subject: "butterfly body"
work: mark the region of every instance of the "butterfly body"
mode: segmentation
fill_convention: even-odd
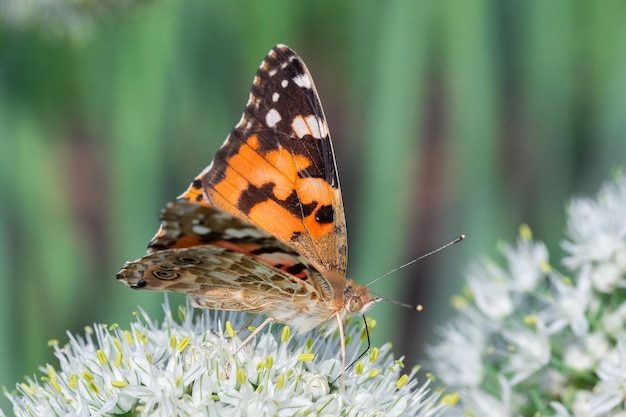
[[[287,324],[300,331],[341,326],[346,314],[362,314],[380,299],[371,297],[367,288],[346,279],[347,251],[346,225],[335,159],[326,120],[310,73],[298,55],[286,46],[278,45],[270,51],[257,72],[243,116],[217,152],[210,165],[196,177],[187,190],[164,208],[160,216],[161,228],[149,244],[147,256],[125,264],[116,277],[131,287],[157,291],[172,291],[186,293],[197,307],[258,313],[269,316],[271,320]],[[345,349],[342,332],[342,354]]]

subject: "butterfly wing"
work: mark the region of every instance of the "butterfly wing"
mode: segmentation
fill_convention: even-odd
[[[286,46],[278,45],[270,51],[257,72],[243,116],[216,154],[212,163],[199,175],[179,198],[203,205],[213,206],[249,222],[285,243],[309,260],[320,271],[332,271],[343,277],[346,273],[347,249],[345,218],[333,149],[324,113],[310,73],[298,55]]]
[[[310,261],[268,233],[249,223],[217,208],[180,200],[167,205],[161,213],[160,218],[162,224],[161,233],[150,243],[148,256],[135,262],[145,263],[144,259],[154,254],[159,254],[171,249],[181,249],[192,253],[196,248],[211,247],[215,252],[214,257],[226,252],[217,252],[218,247],[244,255],[249,263],[252,259],[257,263],[264,263],[256,269],[271,272],[264,280],[285,279],[284,274],[290,279],[306,283],[318,293],[321,300],[330,300],[333,296],[333,291],[329,283]],[[235,276],[240,272],[235,267],[231,273]],[[157,256],[149,259],[158,259]],[[228,256],[232,260],[234,256]]]
[[[298,330],[309,330],[327,321],[334,314],[333,291],[329,283],[315,267],[291,248],[255,226],[214,207],[179,200],[166,206],[161,215],[162,227],[161,234],[151,242],[151,253],[133,262],[127,262],[116,277],[131,287],[155,291],[169,291],[186,293],[196,307],[269,314],[274,320],[289,323]],[[191,247],[185,245],[190,241],[203,243]]]
[[[304,281],[296,278],[280,270],[259,262],[251,256],[221,247],[209,245],[180,249],[168,249],[150,254],[136,261],[127,263],[118,274],[117,278],[133,288],[140,288],[145,290],[182,292],[190,296],[197,306],[214,309],[243,311],[272,314],[278,303],[295,302],[299,299],[315,301],[319,299],[319,293]]]

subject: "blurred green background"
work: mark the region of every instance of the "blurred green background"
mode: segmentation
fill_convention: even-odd
[[[158,226],[157,213],[163,205],[181,192],[210,159],[241,115],[255,70],[274,44],[287,43],[303,57],[316,81],[333,136],[346,209],[350,246],[349,276],[364,283],[464,232],[469,240],[376,283],[374,291],[396,300],[424,304],[425,311],[417,314],[383,302],[370,313],[380,323],[372,334],[376,344],[393,339],[397,355],[406,355],[409,366],[420,360],[423,345],[433,339],[433,325],[441,323],[450,311],[448,297],[461,291],[464,267],[485,255],[494,255],[498,240],[515,240],[519,223],[529,223],[538,239],[548,242],[554,262],[559,260],[566,200],[571,196],[594,192],[625,160],[626,142],[626,2],[528,1],[397,1],[377,2],[213,1],[91,2],[87,1],[25,2],[5,0],[0,4],[0,360],[0,384],[9,388],[47,362],[55,363],[48,339],[68,340],[65,331],[75,333],[95,322],[128,324],[138,305],[161,317],[162,294],[132,291],[114,280],[123,262],[139,257]]]

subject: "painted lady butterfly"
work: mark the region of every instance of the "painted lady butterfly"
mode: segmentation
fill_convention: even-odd
[[[266,314],[270,316],[250,337],[271,321],[286,323],[298,331],[307,331],[319,327],[339,326],[343,361],[345,366],[345,342],[343,332],[343,318],[349,314],[362,314],[380,299],[371,296],[367,288],[346,279],[347,247],[345,218],[333,148],[321,104],[309,71],[296,53],[284,45],[277,45],[269,53],[257,71],[243,116],[216,154],[212,162],[177,200],[167,205],[160,215],[161,228],[149,244],[147,256],[126,264],[116,277],[131,287],[157,291],[172,291],[186,293],[196,307]]]

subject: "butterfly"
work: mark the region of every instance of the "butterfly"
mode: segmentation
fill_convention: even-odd
[[[133,288],[157,291],[173,291],[187,294],[195,307],[256,313],[269,316],[241,345],[272,321],[284,323],[302,333],[316,328],[339,329],[342,357],[345,370],[345,341],[343,323],[346,316],[352,314],[362,315],[380,299],[371,295],[367,287],[346,279],[347,253],[346,223],[335,158],[326,120],[312,77],[301,58],[286,45],[277,45],[269,52],[256,73],[244,113],[208,166],[193,181],[187,190],[164,208],[160,215],[161,227],[149,244],[146,256],[125,264],[116,278]]]

